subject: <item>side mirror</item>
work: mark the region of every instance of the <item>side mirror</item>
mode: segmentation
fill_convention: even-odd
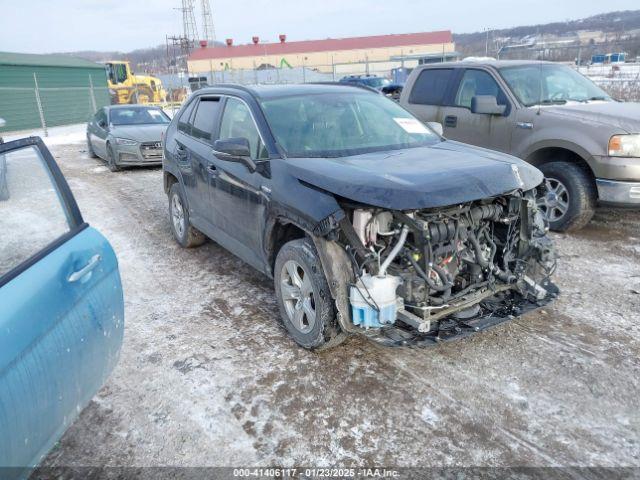
[[[98,123],[98,125],[100,128],[104,128],[108,125],[107,124],[104,120],[100,120]]]
[[[473,97],[471,101],[471,112],[474,113],[480,114],[499,115],[503,115],[506,109],[506,105],[498,105],[497,100],[495,96],[487,95],[479,95]]]
[[[427,122],[428,127],[435,131],[438,135],[443,136],[443,127],[441,123],[437,122]]]
[[[213,145],[213,152],[216,157],[222,160],[230,161],[244,164],[250,172],[254,173],[257,169],[256,163],[251,159],[250,146],[248,139],[241,137],[231,138],[216,140]]]

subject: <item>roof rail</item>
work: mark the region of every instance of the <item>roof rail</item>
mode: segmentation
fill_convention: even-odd
[[[251,89],[248,87],[242,84],[232,83],[213,83],[197,91],[204,90],[205,90],[209,88],[225,88],[236,89],[241,90],[247,93],[253,93]]]
[[[344,82],[345,83],[334,81],[327,81],[325,82],[321,81],[316,82],[307,82],[307,84],[320,85],[324,85],[343,86],[358,88],[370,91],[376,93],[381,93],[381,92],[372,87],[366,85],[354,83],[350,83]]]

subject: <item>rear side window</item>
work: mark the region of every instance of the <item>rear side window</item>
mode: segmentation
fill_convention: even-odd
[[[57,188],[37,147],[30,146],[0,154],[0,233],[0,277],[38,253],[48,245],[70,231],[70,223],[65,206],[61,201]]]
[[[191,135],[191,126],[189,120],[194,109],[194,107],[197,103],[196,101],[192,101],[182,112],[178,120],[178,130],[188,135]]]
[[[192,124],[192,136],[206,141],[211,142],[215,123],[218,117],[220,105],[219,98],[202,98],[199,102]]]
[[[438,106],[443,104],[445,94],[453,75],[453,69],[425,69],[419,75],[414,85],[409,98],[409,103],[415,104],[434,105]]]

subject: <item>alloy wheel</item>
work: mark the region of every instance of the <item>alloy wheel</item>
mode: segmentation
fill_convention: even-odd
[[[283,266],[280,279],[281,294],[287,315],[293,327],[301,333],[305,334],[310,332],[314,327],[316,320],[316,314],[314,294],[311,279],[311,275],[297,262],[293,260],[288,260]]]
[[[185,222],[184,209],[179,195],[173,195],[171,203],[171,216],[173,225],[176,232],[181,239],[184,235],[185,227]]]
[[[569,201],[570,199],[568,190],[562,182],[554,178],[546,178],[547,188],[547,193],[536,201],[538,206],[549,222],[555,222],[560,220],[567,212],[569,208]]]

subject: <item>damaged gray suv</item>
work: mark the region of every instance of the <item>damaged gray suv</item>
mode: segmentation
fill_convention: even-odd
[[[554,249],[546,235],[547,224],[535,198],[545,188],[540,170],[516,158],[446,140],[390,99],[359,87],[332,85],[262,86],[250,88],[230,85],[199,90],[172,120],[164,139],[164,188],[168,196],[170,223],[176,240],[182,247],[195,247],[210,238],[273,279],[283,325],[299,345],[312,350],[336,345],[349,334],[361,334],[384,345],[431,345],[482,330],[549,302],[559,292],[550,279],[556,264]]]

